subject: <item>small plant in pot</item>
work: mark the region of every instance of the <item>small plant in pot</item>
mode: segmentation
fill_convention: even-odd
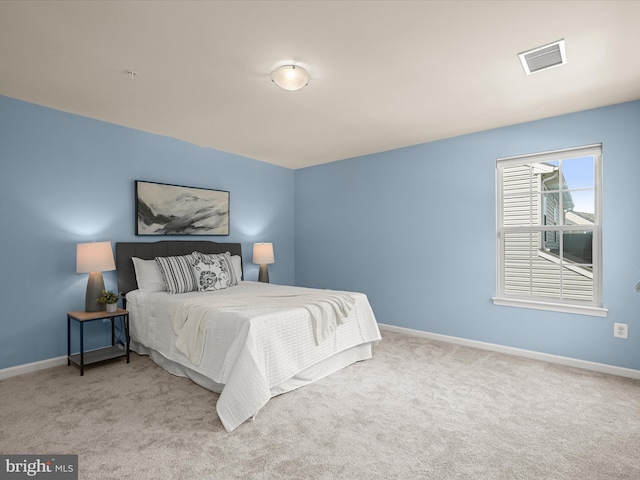
[[[97,300],[98,303],[106,305],[106,312],[115,312],[117,308],[117,302],[119,298],[119,295],[112,291],[107,291],[103,290],[100,297]]]

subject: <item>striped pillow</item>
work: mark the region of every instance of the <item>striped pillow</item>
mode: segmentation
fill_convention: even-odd
[[[161,271],[168,293],[173,294],[184,293],[194,291],[198,289],[192,266],[196,259],[193,255],[185,255],[183,256],[157,257],[155,259]]]

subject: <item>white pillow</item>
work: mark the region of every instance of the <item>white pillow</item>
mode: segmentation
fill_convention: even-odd
[[[235,255],[231,256],[232,265],[234,270],[237,281],[240,282],[242,278],[242,260],[240,256],[238,255]]]
[[[135,257],[132,257],[138,286],[139,290],[149,292],[159,292],[166,291],[166,287],[160,270],[156,261],[154,260],[146,260]]]

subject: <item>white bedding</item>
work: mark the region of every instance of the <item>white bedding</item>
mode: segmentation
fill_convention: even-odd
[[[255,296],[262,298],[272,294],[277,296],[314,295],[324,290],[310,289],[252,282],[242,282],[238,285],[224,290],[204,293],[195,292],[173,295],[163,292],[143,292],[135,290],[127,294],[127,308],[130,313],[130,331],[134,347],[138,344],[159,353],[168,360],[178,363],[216,383],[224,385],[216,406],[218,414],[225,428],[230,432],[253,416],[276,394],[288,391],[282,386],[296,376],[354,347],[379,341],[380,335],[377,324],[366,295],[360,293],[325,291],[329,294],[347,294],[354,302],[349,314],[318,342],[314,330],[314,320],[309,310],[299,306],[276,307],[264,306],[253,308],[248,307],[211,310],[212,305],[239,305],[241,298]],[[170,310],[180,310],[180,305],[191,304],[196,298],[205,299],[208,306],[204,325],[204,347],[200,362],[192,362],[176,346],[176,337],[170,316]]]

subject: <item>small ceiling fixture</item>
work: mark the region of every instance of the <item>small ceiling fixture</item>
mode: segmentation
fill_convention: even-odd
[[[125,70],[125,73],[129,75],[130,79],[132,79],[132,80],[136,78],[137,72],[132,70]]]
[[[310,79],[309,73],[301,67],[294,65],[282,65],[271,72],[271,78],[274,83],[285,90],[294,91],[302,88],[308,84]]]
[[[545,45],[533,49],[519,54],[518,55],[526,74],[528,75],[567,63],[565,45],[564,39]]]

